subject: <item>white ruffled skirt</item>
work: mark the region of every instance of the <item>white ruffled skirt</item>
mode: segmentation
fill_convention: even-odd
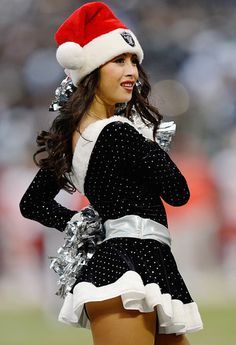
[[[98,249],[78,279],[71,293],[67,294],[58,318],[62,322],[74,326],[90,329],[90,323],[85,308],[85,303],[93,301],[101,301],[120,296],[125,310],[137,310],[144,314],[156,310],[158,316],[159,328],[159,334],[183,334],[197,331],[203,328],[201,317],[199,313],[197,305],[192,299],[181,276],[168,246],[153,240],[140,240],[132,238],[115,238],[107,241],[98,246]],[[149,259],[147,259],[147,253],[149,253]]]

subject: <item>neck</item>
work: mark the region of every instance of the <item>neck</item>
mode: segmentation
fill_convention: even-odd
[[[97,95],[96,94],[92,103],[91,106],[87,112],[89,114],[95,117],[102,119],[108,118],[114,115],[115,109],[115,105],[112,105],[108,104]]]

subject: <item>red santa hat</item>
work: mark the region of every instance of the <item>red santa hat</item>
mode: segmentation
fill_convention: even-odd
[[[80,80],[94,70],[115,57],[123,53],[131,53],[136,54],[140,64],[143,59],[143,51],[135,35],[118,19],[107,5],[101,2],[91,2],[84,5],[72,13],[59,28],[55,35],[55,39],[59,46],[56,55],[58,61],[61,66],[65,68],[66,74],[70,76],[75,87]]]

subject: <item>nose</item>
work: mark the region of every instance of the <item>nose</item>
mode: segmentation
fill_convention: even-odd
[[[131,60],[127,60],[129,61],[126,61],[125,65],[125,69],[124,72],[125,76],[136,76],[138,72],[137,71],[137,67]]]

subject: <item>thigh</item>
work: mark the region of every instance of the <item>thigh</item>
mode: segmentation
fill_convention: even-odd
[[[90,320],[92,333],[94,342],[94,345],[118,345],[122,344],[129,345],[154,345],[156,329],[156,311],[148,313],[144,313],[134,310],[128,310],[124,309],[120,296],[108,300],[96,302],[90,302],[86,303],[86,309]]]
[[[162,334],[157,334],[156,337],[155,341],[155,345],[190,345],[189,341],[187,339],[184,335],[177,335],[179,336],[172,334],[166,334],[168,335]]]

